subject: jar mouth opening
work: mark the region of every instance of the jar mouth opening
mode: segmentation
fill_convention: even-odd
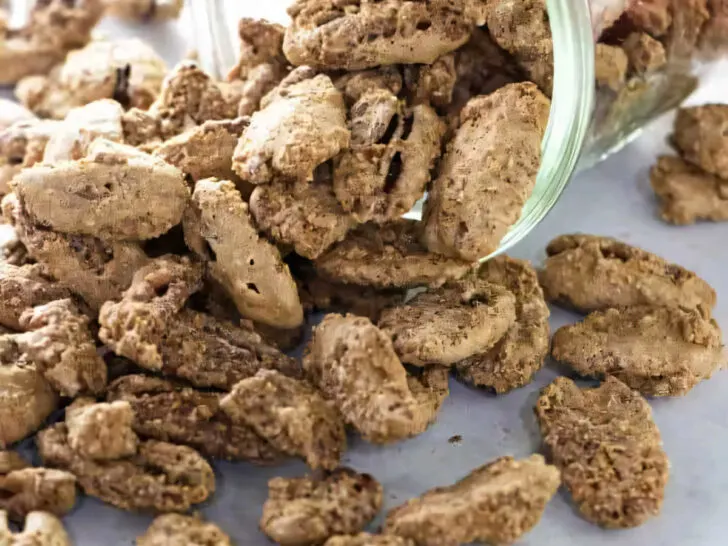
[[[554,75],[551,107],[548,124],[542,144],[542,161],[532,195],[526,202],[520,218],[509,230],[495,252],[481,259],[485,261],[508,250],[528,234],[546,215],[556,202],[576,169],[591,120],[595,100],[594,85],[594,66],[595,50],[589,0],[546,0],[553,43]],[[224,77],[226,71],[236,63],[236,35],[224,7],[224,0],[201,0],[189,3],[193,24],[197,30],[195,39],[199,48],[210,53],[205,59],[203,68],[217,77]],[[420,220],[421,216],[423,197],[405,217]]]

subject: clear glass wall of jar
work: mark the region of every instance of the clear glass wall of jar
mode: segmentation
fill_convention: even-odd
[[[504,252],[531,231],[554,205],[576,169],[586,169],[618,150],[632,139],[648,122],[679,105],[697,86],[695,63],[677,51],[679,40],[672,40],[673,46],[666,48],[668,61],[661,69],[638,75],[632,73],[620,88],[595,85],[595,51],[604,45],[594,46],[606,35],[617,46],[624,37],[618,31],[604,30],[620,24],[620,16],[628,6],[635,6],[635,0],[545,0],[553,39],[554,84],[549,124],[542,144],[543,158],[534,192],[524,208],[521,218],[509,231],[496,253]],[[266,4],[220,0],[195,0],[190,2],[201,61],[205,69],[220,76],[234,63],[237,52],[236,24],[240,17],[267,17],[284,24],[287,20],[285,10],[288,0],[271,0]]]

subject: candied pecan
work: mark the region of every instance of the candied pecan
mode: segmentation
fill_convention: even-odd
[[[728,179],[728,105],[716,104],[709,104],[696,107],[680,109],[677,115],[672,139],[684,159],[696,165],[704,170],[721,178]]]
[[[374,535],[367,533],[360,533],[356,535],[340,535],[329,538],[323,546],[415,546],[415,542],[410,539],[389,535]]]
[[[72,546],[72,543],[61,522],[55,515],[42,511],[33,511],[26,516],[23,530],[16,533],[11,532],[8,525],[8,515],[4,510],[0,510],[0,543],[11,545],[46,546]]]
[[[74,507],[76,500],[76,477],[66,471],[44,468],[34,468],[14,452],[0,452],[0,458],[11,464],[0,469],[0,510],[5,511],[12,520],[21,521],[31,512],[40,511],[47,512],[60,517],[66,514]],[[8,457],[14,460],[7,461]]]
[[[620,47],[600,43],[596,44],[595,65],[595,78],[597,85],[607,87],[615,91],[620,90],[625,84],[629,64],[629,60],[626,52]]]
[[[668,476],[668,459],[661,446],[660,434],[653,420],[649,404],[638,394],[613,377],[608,377],[598,388],[580,389],[568,378],[560,377],[543,390],[536,406],[536,411],[544,441],[550,452],[555,465],[561,470],[563,480],[583,516],[590,521],[606,528],[623,528],[636,526],[659,513]]]
[[[348,468],[341,468],[320,478],[275,478],[269,481],[269,496],[263,507],[263,512],[260,524],[261,530],[275,542],[284,546],[302,546],[322,543],[331,535],[355,533],[363,529],[376,515],[382,504],[382,486],[369,474],[360,474]]]
[[[232,182],[207,179],[196,183],[191,205],[184,218],[185,239],[189,247],[208,261],[208,270],[211,277],[227,290],[241,314],[247,318],[281,328],[293,328],[303,323],[303,313],[294,282],[287,267],[282,261],[278,249],[260,236],[254,226],[246,204]]]
[[[399,95],[403,86],[403,79],[398,66],[382,66],[373,69],[357,71],[348,71],[341,74],[333,80],[335,87],[341,91],[346,103],[349,107],[359,100],[361,96],[370,91],[378,89],[387,90],[395,95]]]
[[[153,156],[159,157],[191,177],[195,181],[211,177],[216,177],[224,179],[231,179],[235,177],[232,167],[232,157],[239,138],[249,123],[249,118],[241,117],[233,120],[215,120],[207,121],[167,140],[154,150]]]
[[[288,182],[282,180],[257,186],[250,197],[249,207],[259,229],[269,232],[274,239],[280,243],[292,245],[297,254],[314,260],[325,252],[329,247],[345,238],[347,232],[357,224],[356,220],[342,208],[329,184],[318,182]]]
[[[432,420],[432,414],[427,412],[436,408],[432,405],[416,399],[408,384],[407,374],[396,354],[389,338],[366,318],[349,315],[345,316],[329,314],[316,327],[303,359],[303,366],[307,376],[326,398],[333,401],[347,422],[357,429],[368,442],[383,443],[397,441],[423,432]]]
[[[69,298],[69,292],[63,287],[49,278],[44,267],[38,264],[17,266],[6,263],[0,263],[0,324],[13,330],[20,330],[20,317],[25,310],[40,305],[59,299]]]
[[[406,288],[422,285],[439,286],[450,280],[461,278],[473,267],[470,262],[429,253],[418,240],[418,222],[402,219],[380,226],[366,224],[351,232],[345,240],[333,247],[315,261],[316,268],[324,277],[339,282],[383,288],[399,287]]]
[[[207,456],[231,460],[243,460],[262,464],[277,462],[283,455],[248,426],[232,422],[220,408],[221,393],[197,390],[164,379],[140,375],[129,375],[118,379],[109,386],[107,397],[110,401],[123,400],[129,402],[134,413],[133,429],[139,436],[191,446]]]
[[[491,348],[515,322],[515,299],[512,293],[503,287],[473,278],[468,278],[461,281],[449,283],[438,289],[419,294],[405,304],[389,308],[383,311],[378,325],[392,340],[395,351],[403,362],[419,366],[430,364],[452,365],[463,359]]]
[[[79,398],[66,408],[65,422],[68,430],[68,442],[72,450],[81,457],[90,460],[104,461],[120,459],[133,456],[137,452],[138,444],[138,438],[132,429],[133,411],[131,406],[128,402],[120,401],[109,403],[95,403],[93,399],[85,398]]]
[[[440,57],[430,65],[409,65],[405,67],[404,75],[405,85],[409,93],[411,102],[415,104],[425,103],[440,108],[445,108],[452,103],[455,87],[458,79],[457,62],[457,52],[451,52]]]
[[[322,68],[354,70],[398,63],[412,64],[416,63],[429,64],[443,54],[454,50],[467,41],[473,29],[485,22],[485,4],[477,0],[433,0],[426,2],[394,0],[377,1],[363,0],[349,1],[345,10],[342,3],[335,0],[297,0],[287,10],[293,21],[286,31],[283,48],[288,59],[295,65],[309,65]]]
[[[702,306],[709,310],[715,305],[716,297],[714,290],[696,274],[646,251],[611,238],[591,235],[574,234],[560,236],[551,241],[547,248],[548,257],[539,278],[547,300],[568,306],[583,312],[616,307],[647,304],[661,306],[677,305],[690,308]]]
[[[130,146],[98,138],[91,144],[87,156],[77,161],[61,162],[54,165],[42,164],[22,171],[13,181],[13,187],[31,222],[45,226],[59,232],[77,235],[94,236],[107,241],[149,239],[161,235],[180,222],[190,194],[181,171],[160,159],[144,153]]]
[[[434,182],[423,213],[424,228],[423,240],[430,251],[474,261],[490,254],[496,249],[508,230],[521,216],[522,210],[534,187],[541,160],[541,142],[549,118],[550,101],[531,83],[510,84],[488,96],[471,99],[460,114],[461,124],[443,157],[439,176]]]
[[[632,32],[625,40],[621,46],[627,55],[629,62],[630,71],[639,74],[643,74],[656,71],[665,66],[667,62],[667,55],[663,44],[648,34],[641,32]]]
[[[515,321],[500,340],[489,350],[462,360],[455,365],[458,376],[467,382],[477,386],[491,388],[500,394],[527,384],[542,366],[549,349],[549,310],[538,282],[537,274],[529,262],[502,255],[489,260],[481,266],[477,274],[483,280],[503,286],[515,296]]]
[[[652,187],[660,202],[660,216],[664,221],[679,225],[692,224],[699,220],[720,221],[728,221],[728,182],[704,171],[676,157],[662,156],[651,170],[650,178]]]
[[[541,455],[533,455],[518,462],[511,457],[502,457],[473,471],[454,485],[432,489],[421,496],[391,510],[387,515],[384,527],[384,533],[412,539],[417,544],[423,546],[453,546],[474,542],[484,542],[494,544],[507,544],[516,540],[535,526],[540,519],[546,505],[556,492],[560,484],[558,469],[546,464]]]
[[[626,18],[631,22],[634,27],[641,29],[656,37],[660,37],[664,35],[672,25],[672,0],[641,0],[637,2],[630,2],[625,13]]]
[[[380,223],[397,219],[410,210],[423,195],[435,161],[440,155],[441,140],[445,132],[445,125],[430,106],[422,104],[404,110],[400,109],[397,98],[387,90],[375,90],[365,94],[352,106],[350,114],[350,125],[352,136],[352,148],[339,157],[334,173],[334,190],[339,201],[359,222],[374,221]]]
[[[626,308],[592,312],[582,323],[560,328],[554,335],[552,342],[552,356],[557,360],[564,362],[581,375],[600,378],[611,374],[630,387],[646,395],[659,396],[684,395],[699,382],[709,378],[722,362],[722,338],[720,329],[715,321],[702,315],[699,310],[670,307],[635,306]]]
[[[278,96],[252,115],[250,124],[241,137],[233,157],[233,170],[244,180],[255,184],[271,182],[276,175],[305,180],[311,177],[315,168],[333,157],[349,145],[349,132],[346,126],[346,110],[342,96],[336,89],[328,76],[319,75],[285,87]]]
[[[215,491],[215,475],[208,463],[192,448],[151,440],[140,442],[137,454],[129,458],[105,461],[96,461],[85,458],[73,450],[69,443],[69,433],[65,424],[59,423],[44,430],[37,435],[38,448],[43,461],[50,466],[61,468],[75,475],[79,485],[86,494],[125,510],[153,510],[161,512],[186,511],[193,505],[204,501]]]
[[[233,546],[230,538],[215,524],[203,521],[199,516],[189,516],[178,514],[165,514],[156,517],[144,534],[136,539],[136,546]]]
[[[332,403],[326,400],[308,382],[287,377],[274,370],[260,370],[255,376],[239,381],[220,402],[220,406],[235,424],[241,423],[250,427],[276,449],[288,454],[302,457],[311,468],[335,469],[346,446],[346,434],[342,417]]]
[[[199,266],[192,266],[188,260],[171,257],[163,257],[140,269],[135,275],[131,286],[120,302],[108,302],[102,307],[99,318],[101,340],[119,355],[129,358],[144,368],[185,379],[197,386],[208,387],[229,388],[239,380],[253,375],[261,368],[278,369],[290,375],[297,375],[296,363],[265,342],[249,325],[242,323],[238,326],[182,307],[190,295],[201,286]]]
[[[228,75],[228,80],[240,79],[245,80],[250,79],[251,72],[261,65],[272,65],[282,71],[287,62],[282,50],[285,28],[281,25],[262,20],[243,17],[238,21],[238,34],[240,38],[240,50],[238,61]]]
[[[30,256],[44,264],[49,274],[72,292],[79,295],[93,310],[98,310],[105,301],[117,299],[129,285],[135,271],[148,262],[148,258],[138,244],[126,242],[106,243],[94,237],[60,234],[34,224],[30,221],[26,212],[13,193],[3,199],[2,206],[4,215],[16,229],[20,240],[26,247]]]

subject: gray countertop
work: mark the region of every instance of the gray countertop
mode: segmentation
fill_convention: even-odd
[[[552,546],[571,544],[594,546],[618,544],[622,546],[726,545],[728,530],[728,467],[725,455],[728,450],[728,372],[720,372],[681,399],[662,399],[650,401],[672,466],[662,514],[641,527],[625,531],[605,531],[580,519],[563,491],[550,502],[539,525],[518,543],[525,545]],[[648,170],[658,154],[667,151],[665,140],[672,119],[669,115],[651,126],[635,143],[593,169],[576,176],[557,205],[539,227],[511,251],[512,255],[541,263],[546,243],[553,237],[570,231],[610,235],[644,248],[697,272],[715,287],[719,297],[715,314],[719,324],[728,329],[728,223],[675,227],[662,223],[656,216],[656,203],[648,183]],[[498,397],[451,382],[451,393],[436,424],[420,437],[388,447],[376,447],[353,437],[344,463],[374,475],[385,487],[384,511],[435,486],[451,484],[474,468],[502,455],[526,456],[539,448],[540,441],[532,411],[538,390],[559,374],[555,366],[549,361],[530,386]],[[266,495],[266,482],[274,476],[294,476],[307,472],[302,462],[271,468],[260,468],[245,464],[214,463],[219,485],[212,501],[201,506],[201,512],[228,532],[237,544],[255,546],[269,543],[256,527]],[[152,516],[125,513],[84,496],[65,522],[77,546],[128,545],[148,526]],[[692,102],[723,99],[726,78],[717,78],[701,90]],[[580,318],[574,314],[552,307],[552,330]],[[172,61],[181,41],[172,40],[162,46]],[[463,437],[460,443],[447,442],[454,434]],[[377,528],[380,518],[370,528]]]

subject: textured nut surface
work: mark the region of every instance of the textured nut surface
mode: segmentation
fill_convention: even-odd
[[[20,318],[24,310],[59,299],[67,298],[70,294],[66,289],[48,277],[44,267],[36,264],[32,265],[24,265],[20,267],[7,263],[0,263],[0,324],[13,330],[20,330]]]
[[[391,337],[395,351],[404,363],[422,366],[428,364],[452,365],[459,361],[489,349],[505,334],[515,321],[515,299],[512,293],[503,287],[473,278],[469,278],[447,284],[438,289],[419,294],[405,304],[385,309],[378,323],[378,327]]]
[[[390,511],[387,515],[384,527],[384,533],[412,539],[416,544],[426,546],[453,546],[473,542],[484,542],[496,544],[511,543],[530,530],[538,523],[545,507],[560,485],[559,472],[555,467],[546,464],[541,455],[533,455],[518,462],[511,457],[502,457],[475,470],[452,486],[436,488]]]
[[[606,528],[625,528],[639,525],[660,512],[668,475],[668,459],[661,446],[660,434],[652,418],[650,406],[640,395],[613,377],[608,377],[600,387],[593,389],[580,389],[568,378],[560,377],[543,390],[535,408],[545,445],[550,451],[554,464],[561,469],[562,479],[583,516],[590,521]]]
[[[488,351],[473,356],[456,363],[456,369],[460,378],[473,385],[492,388],[499,394],[523,386],[531,381],[535,373],[542,367],[549,350],[549,310],[538,282],[537,274],[529,262],[502,255],[488,261],[480,267],[477,276],[485,281],[503,286],[515,296],[515,321],[508,329],[504,336]]]
[[[261,530],[274,541],[284,546],[302,546],[323,543],[328,537],[338,534],[356,533],[364,528],[376,515],[382,504],[382,486],[369,474],[361,474],[346,468],[341,468],[321,478],[275,478],[269,482],[269,497],[263,507],[263,513],[260,524]]]
[[[7,521],[8,515],[4,510],[0,510],[0,540],[2,544],[29,546],[69,546],[73,545],[60,520],[55,515],[41,511],[33,511],[27,516],[22,530],[16,533],[11,532]]]
[[[471,99],[460,114],[461,125],[448,145],[440,167],[440,174],[434,182],[423,212],[424,229],[423,241],[431,252],[473,261],[485,257],[496,249],[509,228],[520,218],[523,207],[533,190],[541,160],[541,143],[549,117],[550,101],[531,83],[510,84],[487,96]]]
[[[128,402],[120,401],[108,403],[94,403],[93,399],[87,399],[79,398],[66,409],[66,416],[65,420],[68,431],[68,441],[71,448],[80,456],[87,459],[100,461],[120,459],[133,456],[137,452],[138,444],[138,439],[132,428],[132,422],[134,418],[132,408]]]
[[[591,235],[575,234],[560,236],[551,241],[547,248],[547,258],[539,277],[547,300],[568,306],[583,312],[623,306],[642,305],[670,306],[675,305],[691,308],[702,306],[709,310],[715,305],[716,297],[714,290],[696,274],[646,251],[611,238]]]
[[[232,182],[206,179],[197,183],[192,198],[192,204],[184,218],[185,241],[193,251],[208,261],[208,270],[211,276],[224,287],[243,316],[278,328],[293,328],[303,323],[303,313],[295,284],[288,268],[281,259],[279,250],[259,235],[251,218],[246,204]]]
[[[230,537],[219,528],[216,524],[202,520],[199,516],[190,516],[178,514],[165,514],[156,517],[144,534],[136,539],[136,546],[233,546]]]
[[[728,179],[728,105],[710,104],[702,106],[680,109],[676,117],[673,137],[673,141],[679,150],[684,159],[698,166],[704,170],[721,178]]]
[[[345,240],[333,247],[315,261],[316,268],[325,278],[342,283],[385,288],[399,287],[404,288],[421,285],[439,286],[450,280],[462,278],[473,266],[471,262],[457,258],[449,258],[436,254],[429,253],[418,240],[419,232],[418,222],[402,219],[380,226],[366,224],[351,232]]]
[[[555,332],[552,342],[552,356],[557,360],[564,362],[581,375],[601,378],[606,375],[612,375],[633,389],[650,396],[684,395],[698,383],[709,378],[722,362],[722,338],[720,329],[714,320],[704,317],[699,310],[668,307],[635,306],[626,308],[592,312],[583,322],[561,328]]]
[[[308,382],[287,377],[273,370],[261,370],[255,376],[242,380],[235,385],[230,393],[221,399],[220,406],[233,422],[247,425],[274,447],[282,452],[303,458],[311,468],[336,469],[346,446],[346,433],[342,416],[332,403],[326,400]]]
[[[404,538],[391,535],[374,535],[367,533],[360,533],[356,535],[345,535],[333,536],[326,541],[325,546],[415,546],[415,542],[409,539]]]

